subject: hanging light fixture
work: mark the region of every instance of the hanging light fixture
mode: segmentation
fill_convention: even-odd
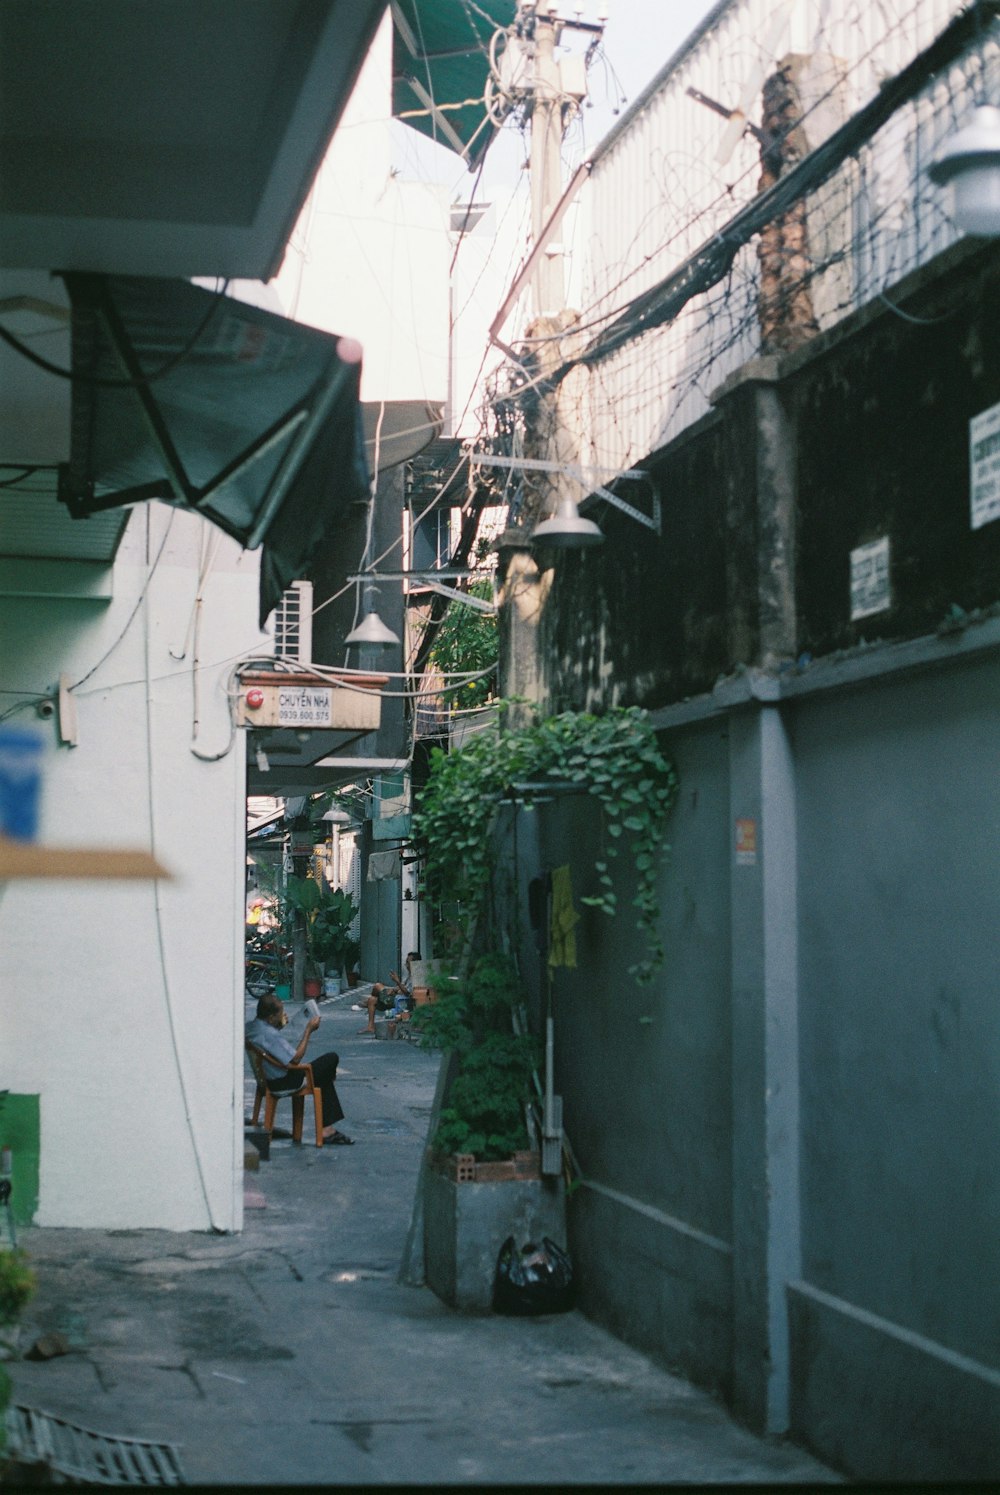
[[[587,548],[602,544],[605,537],[596,524],[580,515],[577,506],[567,494],[559,500],[555,514],[537,525],[532,532],[530,538],[532,544],[560,550]]]
[[[941,153],[928,169],[929,176],[937,185],[950,185],[952,189],[952,219],[963,232],[983,236],[1000,236],[1000,108],[981,103],[974,109],[971,122],[948,139]]]
[[[345,643],[349,645],[365,645],[381,647],[400,643],[398,635],[382,621],[376,610],[375,601],[378,589],[373,585],[369,584],[364,587],[365,614],[360,623],[346,636]]]

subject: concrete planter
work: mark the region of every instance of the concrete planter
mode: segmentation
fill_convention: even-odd
[[[441,1159],[426,1170],[424,1190],[424,1249],[426,1282],[443,1301],[464,1312],[485,1313],[491,1308],[497,1257],[505,1239],[513,1234],[518,1247],[529,1241],[540,1242],[545,1235],[562,1245],[566,1242],[564,1180],[541,1178],[538,1154],[518,1154],[508,1163],[472,1164],[473,1177],[469,1177],[469,1160]]]

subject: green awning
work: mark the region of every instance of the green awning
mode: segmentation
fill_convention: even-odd
[[[483,98],[489,71],[489,46],[495,31],[508,27],[515,20],[516,0],[403,0],[392,0],[393,33],[393,115],[466,159],[471,167],[476,165],[496,132],[487,114]]]
[[[328,554],[352,500],[367,500],[369,490],[359,396],[360,370],[356,345],[347,344],[342,358],[339,338],[177,279],[65,274],[72,307],[71,461],[61,470],[59,496],[75,519],[154,498],[199,512],[249,550],[261,546],[260,620],[262,625],[291,580],[306,574],[318,554]]]

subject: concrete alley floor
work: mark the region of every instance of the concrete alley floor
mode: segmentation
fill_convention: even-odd
[[[21,1325],[22,1350],[50,1331],[65,1335],[69,1354],[10,1364],[14,1399],[105,1433],[174,1442],[188,1483],[217,1485],[532,1484],[814,1484],[838,1478],[792,1445],[758,1439],[732,1421],[717,1401],[667,1373],[577,1313],[534,1319],[461,1316],[430,1292],[397,1281],[437,1073],[437,1059],[409,1042],[382,1042],[358,1035],[365,1017],[350,1007],[353,994],[326,1001],[312,1050],[336,1048],[341,1057],[338,1086],[353,1147],[313,1147],[275,1139],[269,1160],[246,1176],[248,1196],[258,1193],[263,1204],[247,1209],[242,1236],[184,1235],[157,1231],[23,1230],[19,1236],[38,1273],[39,1290]],[[280,1103],[276,1124],[290,1127],[290,1104]]]

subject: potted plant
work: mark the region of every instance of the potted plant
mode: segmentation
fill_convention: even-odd
[[[358,968],[360,959],[361,947],[360,941],[355,938],[351,937],[345,941],[343,963],[344,972],[349,987],[353,988],[357,986],[359,979],[359,972]]]
[[[343,970],[350,926],[357,917],[358,907],[350,895],[341,889],[333,889],[326,883],[307,878],[289,877],[286,887],[286,902],[304,921],[306,937],[306,981],[321,982],[324,968],[337,975]]]
[[[262,898],[257,922],[248,929],[246,937],[248,964],[253,963],[260,984],[270,986],[280,998],[286,1001],[291,992],[293,968],[293,935],[295,915],[278,886],[273,868],[261,868],[260,891]]]
[[[540,1055],[538,1041],[513,1020],[522,998],[513,965],[506,956],[488,954],[477,960],[465,977],[439,977],[437,1002],[421,1007],[418,1032],[421,1045],[442,1049],[448,1054],[447,1092],[431,1141],[431,1159],[423,1177],[424,1267],[427,1283],[446,1302],[465,1311],[486,1311],[491,1307],[498,1248],[513,1231],[525,1239],[565,1239],[563,1178],[542,1178],[540,1156],[529,1135],[527,1120]]]
[[[419,1029],[421,1045],[447,1051],[452,1057],[452,1071],[447,1098],[431,1143],[440,1164],[449,1167],[448,1158],[473,1156],[480,1163],[508,1160],[530,1148],[525,1112],[533,1097],[533,1077],[540,1059],[538,1043],[531,1034],[515,1032],[514,1013],[522,1004],[514,966],[506,956],[492,954],[480,957],[466,979],[451,978],[439,983],[438,1000],[422,1009]]]

